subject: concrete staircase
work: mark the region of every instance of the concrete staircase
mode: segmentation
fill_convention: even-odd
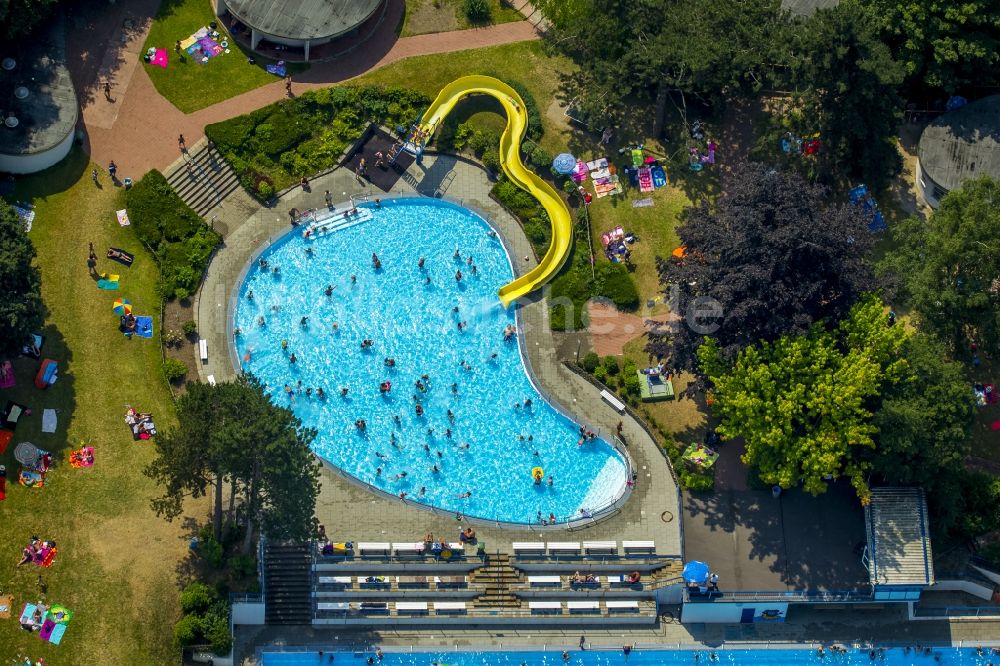
[[[471,585],[482,585],[485,591],[472,602],[475,609],[521,608],[521,600],[511,592],[511,586],[521,581],[521,575],[510,565],[509,554],[494,554],[489,557],[488,563],[472,572],[469,579]]]
[[[168,182],[181,199],[201,217],[205,217],[209,211],[219,205],[226,197],[240,186],[237,175],[214,147],[209,147],[208,142],[202,139],[167,170],[165,176]]]
[[[312,620],[312,567],[313,563],[312,548],[309,543],[285,544],[267,542],[264,548],[264,580],[265,620],[268,625],[308,625]]]

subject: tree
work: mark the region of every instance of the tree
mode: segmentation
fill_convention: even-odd
[[[60,0],[0,0],[0,37],[6,42],[15,40],[27,34],[50,15],[53,7]]]
[[[714,211],[705,202],[689,210],[677,233],[686,249],[685,259],[659,260],[660,282],[666,286],[672,308],[684,319],[669,336],[650,336],[649,352],[669,357],[677,368],[693,369],[697,362],[696,350],[706,335],[712,335],[722,356],[731,360],[743,349],[762,340],[774,341],[784,335],[804,334],[820,319],[838,320],[845,315],[861,293],[875,289],[875,280],[866,258],[873,242],[856,207],[827,204],[823,188],[809,184],[797,175],[777,172],[761,164],[737,164]],[[695,309],[704,311],[700,317],[694,316]],[[718,306],[714,313],[706,305]]]
[[[0,292],[0,359],[18,355],[32,333],[39,329],[45,319],[41,295],[41,277],[37,268],[32,262],[36,255],[34,247],[25,231],[24,223],[7,203],[0,199],[0,285],[4,285]]]
[[[224,483],[230,483],[232,503],[237,498],[241,499],[245,531],[244,551],[248,550],[256,530],[261,527],[275,538],[304,539],[312,535],[315,526],[314,511],[318,488],[318,463],[308,447],[315,436],[315,430],[301,428],[301,423],[290,410],[274,405],[260,382],[250,375],[242,375],[234,381],[213,386],[197,383],[188,385],[186,393],[178,400],[179,427],[156,438],[157,456],[145,472],[166,489],[164,495],[151,502],[155,511],[169,520],[180,514],[185,496],[205,496],[210,485],[214,491],[213,520],[216,540],[221,539]]]
[[[801,42],[801,57],[793,75],[799,88],[809,90],[805,95],[807,115],[813,118],[821,135],[822,147],[818,155],[821,174],[828,183],[835,183],[843,178],[866,183],[875,190],[881,190],[903,165],[895,143],[895,136],[903,105],[897,91],[904,77],[902,66],[893,60],[890,50],[879,40],[872,11],[864,9],[852,0],[848,0],[828,9],[821,9],[807,21],[798,35]]]
[[[864,0],[872,7],[883,37],[905,67],[909,87],[917,92],[928,89],[942,89],[951,95],[969,86],[994,87],[1000,82],[1000,4],[997,0],[964,0],[960,2],[927,2],[920,0]]]
[[[718,102],[734,91],[760,87],[774,58],[770,52],[786,43],[775,35],[788,24],[777,0],[707,0],[538,0],[534,5],[550,20],[549,43],[576,61],[580,69],[561,78],[561,93],[585,118],[600,124],[622,124],[638,101],[657,100],[661,107],[666,101],[666,90],[673,89]]]
[[[921,486],[934,494],[943,478],[961,468],[965,457],[970,452],[970,440],[975,413],[973,398],[963,364],[948,360],[947,351],[939,341],[923,333],[908,336],[901,351],[908,364],[903,379],[885,389],[873,422],[878,431],[877,444],[872,460],[873,468],[889,484]]]
[[[901,276],[904,291],[918,316],[920,326],[929,333],[939,336],[959,358],[972,358],[972,344],[978,345],[991,354],[1000,350],[1000,182],[985,176],[967,182],[960,188],[945,196],[926,224],[913,217],[894,228],[893,239],[900,244],[900,252],[884,264]]]
[[[898,381],[907,365],[898,354],[906,334],[902,326],[888,326],[881,301],[871,296],[858,303],[834,332],[817,323],[805,335],[787,336],[743,350],[730,365],[713,339],[698,349],[702,367],[715,386],[716,403],[713,410],[722,419],[718,431],[725,438],[743,437],[747,444],[743,462],[755,466],[764,482],[788,489],[801,484],[806,491],[818,495],[827,489],[827,481],[847,475],[863,503],[867,503],[870,493],[866,476],[872,464],[857,452],[861,449],[874,449],[876,429],[872,421],[872,401],[880,395],[884,384]]]

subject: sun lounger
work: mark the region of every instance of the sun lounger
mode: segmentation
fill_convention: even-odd
[[[389,542],[362,542],[357,544],[358,553],[362,556],[387,556],[390,554],[391,546]]]
[[[639,187],[641,192],[650,192],[654,190],[653,181],[650,168],[643,167],[638,170]]]
[[[534,555],[543,555],[545,552],[545,548],[546,544],[543,542],[514,542],[512,545],[512,549],[515,556]]]
[[[596,552],[606,554],[617,554],[617,541],[586,541],[582,543],[585,554],[590,554]]]
[[[422,556],[426,545],[422,542],[409,542],[407,543],[393,543],[392,546],[393,550],[397,556]]]

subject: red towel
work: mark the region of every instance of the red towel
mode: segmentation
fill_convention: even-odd
[[[1000,420],[995,420],[997,421],[993,421],[991,425],[991,430],[996,431],[1000,430]]]
[[[0,477],[0,501],[5,500],[6,496],[5,493],[6,481],[6,477]]]

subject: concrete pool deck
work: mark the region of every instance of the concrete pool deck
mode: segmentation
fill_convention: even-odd
[[[390,195],[358,182],[349,169],[338,169],[310,181],[310,193],[297,187],[284,195],[274,207],[249,210],[246,194],[237,189],[234,202],[217,209],[217,228],[224,234],[224,245],[214,256],[194,304],[200,334],[207,343],[208,361],[198,364],[201,380],[227,381],[235,376],[228,336],[231,296],[249,259],[272,239],[290,230],[288,210],[325,207],[325,191],[329,189],[335,201],[346,201],[348,197],[440,196],[470,208],[487,218],[503,237],[518,275],[535,264],[531,247],[518,222],[489,197],[491,184],[480,166],[452,156],[427,155],[421,165],[411,165]],[[653,540],[660,555],[682,555],[679,491],[665,458],[642,426],[626,415],[620,415],[602,399],[594,386],[563,366],[555,353],[555,345],[548,323],[548,308],[541,298],[520,307],[519,319],[530,367],[544,392],[564,409],[604,433],[614,433],[619,422],[638,478],[636,486],[617,514],[574,532],[573,540]],[[325,464],[316,513],[333,541],[418,541],[427,531],[446,536],[458,532],[460,523],[452,512],[431,511],[383,494],[375,494],[356,481],[345,479],[330,466]],[[566,530],[535,526],[518,529],[476,522],[478,535],[491,551],[509,552],[513,541],[538,540],[540,531],[557,540],[567,535]]]

